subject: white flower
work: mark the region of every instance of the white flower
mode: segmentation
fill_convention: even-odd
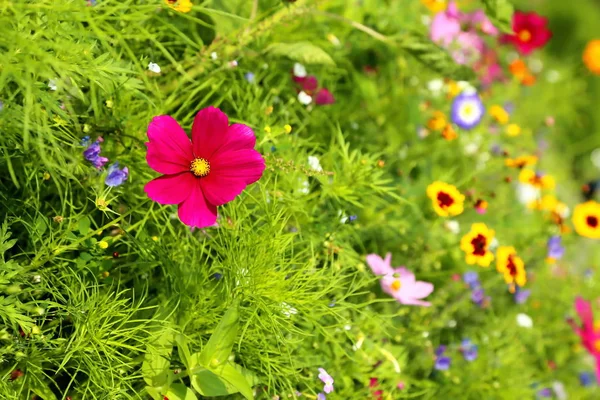
[[[535,58],[529,60],[529,66],[530,70],[534,73],[540,73],[543,68],[543,62],[539,59]]]
[[[313,100],[312,97],[303,91],[301,91],[298,95],[298,100],[301,104],[306,105],[307,105],[311,104]]]
[[[285,316],[289,318],[292,315],[294,315],[298,313],[297,309],[291,306],[287,303],[286,302],[282,302],[281,304],[282,312]]]
[[[460,93],[468,94],[471,95],[477,93],[477,91],[475,87],[471,85],[468,81],[459,81],[458,80],[457,85],[460,90]]]
[[[34,275],[32,279],[33,283],[40,283],[41,281],[41,276],[39,275]]]
[[[304,194],[308,194],[310,191],[310,185],[308,180],[303,180],[302,182],[302,186],[299,191]]]
[[[528,315],[523,313],[519,313],[516,317],[517,324],[521,327],[528,328],[528,329],[533,327],[533,323],[532,319]]]
[[[498,247],[499,243],[496,237],[494,237],[490,242],[489,246],[490,250],[494,250]]]
[[[561,77],[559,72],[555,70],[549,70],[546,76],[547,81],[551,83],[555,83],[559,81]]]
[[[156,63],[150,62],[148,65],[148,70],[149,70],[154,73],[158,73],[157,74],[161,72],[161,70],[160,66]]]
[[[518,201],[522,204],[526,205],[531,203],[540,199],[540,190],[532,185],[519,183],[516,190],[517,194]]]
[[[438,96],[441,92],[444,87],[444,83],[442,79],[433,79],[428,82],[427,85],[429,91],[436,96]]]
[[[458,221],[454,220],[448,220],[444,222],[444,227],[450,232],[454,234],[458,234],[460,231],[460,225]]]
[[[307,72],[305,67],[301,64],[299,63],[295,63],[293,67],[293,75],[296,77],[303,78],[307,76]]]
[[[352,329],[351,325],[348,324],[344,326],[344,330],[349,331]]]
[[[212,52],[210,56],[212,60],[217,60],[218,58],[218,54],[216,52]]]
[[[237,60],[233,60],[228,63],[229,67],[234,68],[238,66],[238,64]]]
[[[563,383],[558,381],[554,381],[552,384],[552,388],[558,400],[565,400],[569,399],[567,394]]]
[[[50,90],[56,91],[57,89],[57,83],[55,79],[50,79],[47,85]]]
[[[316,171],[321,172],[323,171],[322,167],[321,167],[319,159],[315,156],[308,156],[308,161],[310,168]]]
[[[466,155],[471,155],[476,154],[479,149],[479,145],[477,143],[473,142],[470,142],[472,143],[468,143],[464,148],[464,151]]]

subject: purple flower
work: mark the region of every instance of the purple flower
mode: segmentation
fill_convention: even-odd
[[[128,168],[124,167],[123,169],[119,169],[119,163],[115,162],[109,166],[108,170],[108,174],[105,180],[105,183],[107,186],[114,187],[118,186],[124,183],[124,182],[128,177]]]
[[[434,367],[434,369],[439,370],[448,370],[451,364],[451,358],[443,355],[446,350],[446,346],[445,345],[441,345],[436,348],[435,353],[436,357]]]
[[[244,75],[244,76],[248,83],[253,83],[255,79],[255,74],[251,72],[246,72]]]
[[[451,117],[453,122],[462,129],[470,130],[479,124],[485,112],[484,106],[476,91],[475,93],[463,92],[454,98],[451,109]]]
[[[585,387],[593,385],[594,381],[595,381],[594,376],[592,373],[588,372],[583,372],[579,374],[579,377],[581,385]]]
[[[522,289],[517,286],[516,291],[514,295],[514,299],[515,303],[520,304],[524,304],[528,299],[531,293],[531,291],[527,289]]]
[[[547,257],[549,258],[556,259],[560,259],[564,256],[565,249],[561,244],[561,237],[559,236],[552,236],[548,241],[547,246],[548,250]]]
[[[99,137],[97,140],[88,146],[86,150],[83,151],[84,158],[90,162],[98,169],[103,168],[104,164],[108,162],[108,158],[100,156],[101,149],[100,144],[103,140]]]
[[[552,397],[552,390],[549,388],[545,388],[540,390],[537,392],[537,397],[540,398],[548,398]]]
[[[326,400],[326,397],[324,393],[319,393],[317,396],[317,400]]]
[[[463,356],[467,361],[471,362],[475,360],[478,356],[478,346],[472,343],[470,339],[464,339],[461,343],[460,350],[462,352]]]
[[[440,356],[441,355],[446,351],[447,347],[446,345],[441,345],[436,348],[435,353],[436,356]]]
[[[475,303],[479,305],[481,305],[485,299],[485,291],[481,288],[477,288],[471,292],[471,300]]]
[[[333,385],[334,381],[332,377],[322,368],[318,368],[319,373],[318,378],[325,384],[323,390],[326,393],[331,393],[334,389]]]
[[[478,277],[478,273],[474,271],[468,271],[463,274],[463,281],[468,284],[471,289],[479,288],[480,284]]]

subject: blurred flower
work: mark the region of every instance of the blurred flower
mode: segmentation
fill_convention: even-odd
[[[473,128],[480,122],[483,115],[484,115],[485,109],[477,93],[466,93],[464,92],[454,98],[452,105],[451,116],[453,122],[462,129],[466,129],[468,130]]]
[[[583,59],[584,63],[590,72],[595,74],[600,75],[600,39],[597,39],[589,41],[583,53]]]
[[[510,286],[511,290],[510,291],[514,293],[515,289],[514,285],[517,285],[522,288],[526,283],[527,277],[523,260],[519,257],[517,255],[515,248],[511,246],[500,246],[497,250],[496,254],[497,262],[497,271],[503,274],[506,283]]]
[[[566,400],[567,398],[568,397],[563,383],[558,381],[554,381],[552,384],[552,388],[556,396],[557,400]]]
[[[427,83],[427,87],[430,92],[435,96],[438,96],[441,92],[444,87],[444,82],[443,80],[438,78],[439,79],[435,79],[431,80]]]
[[[334,381],[332,377],[322,368],[318,368],[319,373],[318,378],[325,384],[323,390],[326,393],[331,393],[334,389],[333,385]]]
[[[480,199],[478,199],[475,204],[474,207],[477,213],[481,214],[485,214],[487,211],[488,206],[488,202],[484,200]]]
[[[497,105],[492,105],[489,110],[489,113],[495,121],[503,125],[507,123],[508,123],[510,117],[508,112],[501,106]]]
[[[461,13],[459,11],[455,1],[450,1],[446,10],[435,15],[430,28],[430,39],[435,42],[446,46],[450,45],[461,31],[460,17]]]
[[[462,353],[465,360],[471,362],[477,359],[478,355],[478,346],[472,343],[470,339],[463,339],[461,343],[460,350]]]
[[[529,69],[524,61],[520,59],[516,59],[509,64],[509,70],[513,75],[517,79],[524,85],[529,86],[535,83],[536,79]]]
[[[579,374],[579,377],[581,385],[585,387],[590,386],[594,384],[595,378],[592,373],[588,372],[583,372]]]
[[[297,63],[295,63],[293,67],[293,76],[297,78],[305,78],[307,75],[307,71],[303,64]]]
[[[525,156],[520,156],[513,159],[509,158],[505,159],[505,165],[509,167],[519,168],[519,169],[524,167],[527,166],[532,166],[537,164],[538,158],[537,156],[529,155],[523,155]]]
[[[219,108],[209,107],[201,110],[197,113],[192,126],[192,142],[183,129],[172,117],[165,115],[154,117],[148,128],[148,137],[146,161],[151,168],[164,175],[153,180],[145,185],[144,190],[151,199],[161,204],[177,204],[179,219],[188,226],[202,228],[212,226],[217,220],[217,207],[233,200],[249,185],[260,179],[265,168],[265,162],[261,154],[254,149],[256,138],[251,128],[242,124],[229,124],[228,117]]]
[[[533,320],[528,315],[523,313],[519,313],[516,317],[517,325],[521,327],[528,328],[532,328],[533,326]]]
[[[514,137],[520,135],[521,131],[521,129],[519,125],[512,123],[514,124],[510,124],[506,127],[505,131],[508,136]]]
[[[460,225],[458,221],[454,220],[448,220],[444,222],[444,227],[450,232],[454,234],[458,234],[460,231]]]
[[[210,56],[212,60],[216,60],[218,59],[218,55],[217,53],[213,51],[214,52],[211,52]]]
[[[160,66],[156,63],[150,62],[148,65],[148,70],[154,73],[160,74],[161,70]]]
[[[533,12],[527,13],[516,11],[513,16],[512,27],[513,31],[512,35],[505,34],[501,37],[501,41],[507,43],[512,43],[521,54],[526,55],[530,54],[534,50],[542,47],[552,38],[552,32],[547,28],[548,23],[547,19]]]
[[[446,118],[444,114],[440,111],[434,111],[432,117],[428,120],[427,124],[427,128],[434,131],[439,131],[443,129],[447,124]]]
[[[252,72],[247,72],[244,74],[244,78],[245,78],[247,82],[252,83],[254,83],[255,79],[255,74]]]
[[[468,271],[463,274],[463,281],[472,289],[474,289],[480,287],[479,276],[478,278],[478,273],[474,271]]]
[[[447,0],[420,0],[422,4],[428,8],[431,12],[436,13],[442,11],[446,8],[447,4]]]
[[[520,304],[524,304],[528,299],[531,293],[531,291],[527,289],[523,289],[519,287],[517,287],[515,292],[514,295],[514,299],[515,303]]]
[[[583,325],[579,325],[570,318],[568,322],[578,336],[580,336],[582,343],[585,348],[596,360],[596,377],[597,381],[600,381],[600,330],[595,327],[592,308],[590,302],[585,301],[582,297],[577,297],[575,301],[575,309]]]
[[[458,138],[458,135],[456,131],[451,124],[447,124],[444,128],[442,132],[442,136],[445,140],[450,141],[454,140]]]
[[[553,176],[547,174],[543,174],[530,169],[522,169],[519,175],[519,182],[526,183],[534,187],[541,189],[554,189],[556,184]]]
[[[436,348],[435,353],[436,358],[435,359],[434,369],[439,370],[448,370],[451,364],[451,358],[446,356],[444,356],[444,354],[446,350],[446,346],[445,345],[441,345]]]
[[[101,137],[96,140],[96,141],[92,143],[84,150],[83,154],[85,159],[90,162],[98,169],[102,168],[105,163],[109,161],[108,158],[100,156],[101,148],[100,143],[103,141]]]
[[[536,187],[529,184],[525,184],[519,183],[516,187],[517,198],[521,204],[529,205],[533,202],[539,201],[540,197],[540,189]]]
[[[105,184],[110,187],[114,187],[118,186],[122,184],[127,180],[129,172],[127,167],[122,168],[124,169],[119,169],[119,162],[115,162],[109,166],[108,170],[108,174],[105,180]]]
[[[315,97],[315,103],[318,105],[325,105],[334,104],[335,100],[333,95],[328,89],[322,88],[317,93]]]
[[[311,104],[313,100],[311,96],[303,91],[300,91],[298,94],[298,100],[301,104],[306,105],[307,105]]]
[[[573,214],[573,222],[576,232],[580,235],[589,238],[596,239],[600,239],[600,203],[593,201],[587,201],[587,202],[579,204],[575,207]]]
[[[186,13],[190,12],[192,9],[193,3],[189,0],[164,0],[167,5],[172,9],[179,12]]]
[[[326,397],[324,393],[318,393],[317,398],[317,400],[326,400]]]
[[[495,231],[490,229],[483,223],[474,223],[471,227],[471,231],[462,237],[460,244],[460,248],[465,252],[465,257],[467,264],[471,265],[476,264],[484,267],[488,267],[494,259],[494,255],[489,249],[490,244],[495,235]]]
[[[426,194],[431,199],[434,210],[438,215],[446,217],[447,216],[455,216],[461,214],[464,209],[463,205],[465,198],[458,190],[455,186],[439,181],[435,181],[427,187]]]
[[[314,156],[308,156],[308,161],[310,168],[316,171],[321,172],[323,171],[322,166],[321,168],[320,162],[318,158]]]
[[[551,237],[548,241],[547,245],[548,251],[547,256],[549,259],[556,260],[560,259],[564,256],[565,248],[561,244],[561,237],[557,235]]]

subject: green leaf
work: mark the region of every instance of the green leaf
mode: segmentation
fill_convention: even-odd
[[[266,51],[274,55],[287,57],[295,61],[305,64],[335,65],[334,61],[329,54],[319,47],[309,42],[296,42],[294,43],[274,43],[267,47]]]
[[[91,223],[89,218],[86,216],[83,217],[83,218],[79,220],[78,225],[78,229],[81,235],[86,235],[89,231]]]
[[[35,228],[38,235],[41,236],[45,233],[48,228],[48,224],[47,220],[44,216],[40,215],[36,218],[35,224]]]
[[[31,390],[38,396],[45,400],[57,400],[56,396],[48,386],[44,383],[40,381],[38,381],[33,385],[31,386]]]
[[[192,390],[183,384],[178,383],[171,386],[165,395],[169,400],[197,400],[196,396]]]
[[[175,339],[178,348],[178,352],[181,358],[183,363],[188,370],[190,370],[197,366],[197,362],[198,358],[196,357],[192,357],[189,348],[186,337],[182,334],[178,334]]]
[[[151,387],[147,386],[145,389],[148,395],[154,400],[162,400],[164,399],[162,395],[160,394],[159,390],[153,387]]]
[[[206,345],[203,349],[198,358],[200,365],[207,367],[211,366],[214,367],[220,363],[226,362],[232,350],[237,334],[239,326],[239,320],[238,303],[236,302],[229,308],[217,326]]]
[[[493,24],[496,27],[504,33],[513,34],[512,22],[514,10],[514,7],[509,0],[483,0],[486,14]]]
[[[455,80],[472,80],[475,76],[474,71],[470,68],[456,63],[446,51],[435,44],[429,38],[417,33],[409,33],[400,44],[403,50],[410,54],[427,67],[437,72],[443,76]]]
[[[155,387],[161,387],[169,383],[170,373],[170,357],[173,345],[173,335],[171,331],[165,330],[151,342],[148,345],[142,366],[142,372],[144,379],[148,386]]]
[[[219,366],[214,369],[202,369],[198,371],[191,376],[191,381],[192,385],[198,392],[204,396],[224,396],[235,393],[241,393],[247,399],[254,399],[252,389],[245,376],[240,372],[241,367],[228,362]]]

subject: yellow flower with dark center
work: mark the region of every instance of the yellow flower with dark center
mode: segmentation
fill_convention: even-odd
[[[538,156],[528,155],[523,155],[525,156],[520,156],[513,159],[509,158],[505,159],[505,165],[509,167],[520,168],[522,168],[526,166],[532,166],[536,164],[538,160]]]
[[[583,59],[584,63],[590,72],[600,75],[600,39],[596,39],[589,42],[586,47],[583,54]]]
[[[515,284],[521,287],[525,285],[527,281],[527,279],[524,262],[517,254],[515,248],[511,246],[500,246],[497,251],[497,269],[504,277],[506,283],[510,285],[511,288],[511,292],[514,292],[514,286]]]
[[[192,9],[193,3],[189,0],[164,0],[167,5],[174,10],[179,12],[186,13],[190,12]]]
[[[537,173],[537,172],[530,169],[522,169],[519,175],[520,182],[529,184],[537,188],[544,189],[554,189],[556,183],[554,177],[550,175]]]
[[[509,119],[509,113],[502,107],[498,105],[494,105],[490,107],[489,112],[492,117],[497,122],[500,124],[504,125],[508,123]]]
[[[427,188],[427,196],[431,199],[434,210],[439,216],[455,216],[461,214],[464,210],[464,202],[465,198],[455,186],[439,181],[431,183]]]
[[[509,124],[506,128],[506,133],[507,135],[512,137],[520,135],[521,131],[521,129],[519,125],[515,124]]]
[[[447,124],[444,128],[442,132],[442,136],[445,140],[450,141],[454,140],[458,138],[458,135],[456,131],[452,126],[451,124]]]
[[[573,213],[573,222],[576,232],[580,235],[589,238],[596,239],[600,239],[600,203],[593,201],[590,201],[583,203],[576,206]]]
[[[447,0],[421,0],[421,3],[427,7],[431,12],[436,13],[440,12],[446,9],[447,4]]]
[[[432,117],[428,120],[427,124],[427,128],[434,131],[441,131],[447,124],[446,116],[442,112],[438,111],[435,111]]]
[[[463,236],[460,243],[460,247],[463,252],[465,252],[465,259],[467,263],[471,265],[476,264],[483,267],[488,267],[494,259],[494,255],[489,249],[490,244],[495,235],[495,231],[490,229],[483,223],[473,223],[470,232]]]

